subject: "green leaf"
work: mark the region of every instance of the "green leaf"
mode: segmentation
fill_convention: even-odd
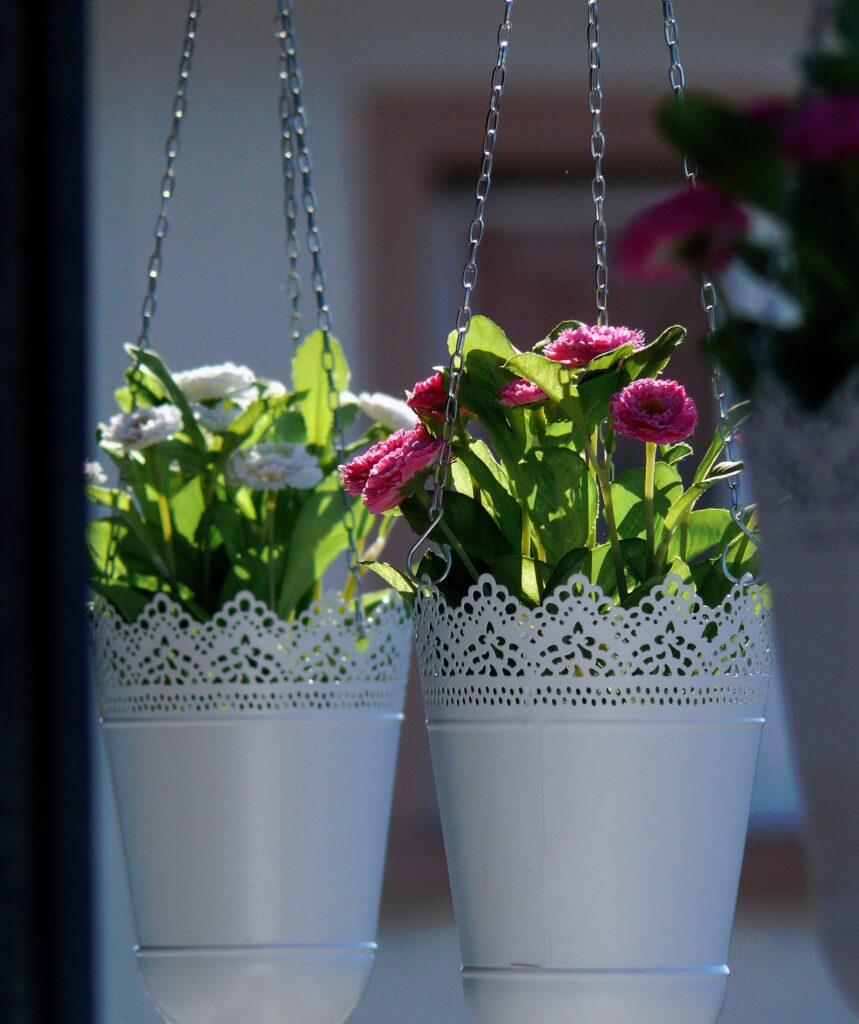
[[[561,403],[566,398],[577,393],[573,383],[573,375],[569,369],[559,362],[551,360],[535,352],[524,352],[511,357],[506,363],[504,368],[510,373],[524,378],[542,388],[554,402]]]
[[[727,509],[713,508],[692,511],[688,521],[682,519],[672,538],[668,553],[669,558],[680,557],[688,563],[693,561],[712,549],[717,548],[719,555],[735,530],[730,513]]]
[[[484,316],[478,315],[473,317],[465,337],[463,349],[463,354],[466,359],[473,353],[477,352],[496,357],[497,364],[501,365],[512,357],[516,355],[517,351],[501,328],[491,320]],[[448,335],[448,351],[452,355],[455,349],[458,336],[458,332],[454,330]]]
[[[309,493],[296,519],[288,544],[288,555],[277,603],[277,611],[280,618],[288,619],[300,598],[317,579],[315,568],[318,548],[322,547],[329,534],[342,528],[343,505],[337,482],[333,477],[322,482],[315,491]]]
[[[730,194],[764,209],[778,212],[782,207],[785,185],[785,168],[779,157],[774,133],[762,130],[760,125],[733,108],[712,100],[689,96],[682,105],[670,100],[659,109],[658,120],[664,134],[679,152],[686,154],[697,164],[702,178],[722,188]]]
[[[456,492],[464,495],[470,498],[475,498],[474,488],[471,475],[466,465],[458,459],[451,463],[450,470],[453,486]]]
[[[516,554],[510,554],[495,560],[491,566],[496,580],[504,585],[513,594],[521,600],[535,606],[542,600],[545,586],[551,576],[551,567],[543,562]]]
[[[328,450],[330,443],[333,415],[328,403],[328,387],[327,376],[323,368],[324,341],[322,331],[314,331],[297,348],[292,361],[293,389],[307,393],[300,407],[306,426],[307,444]],[[334,362],[333,377],[339,394],[348,388],[350,377],[348,366],[339,343],[333,336],[328,336]]]
[[[401,572],[387,563],[376,561],[367,561],[360,563],[381,578],[387,585],[397,592],[408,598],[414,597],[415,591],[415,585]]]
[[[807,56],[802,63],[808,80],[819,89],[834,93],[859,91],[859,61],[855,55],[827,53]]]
[[[224,501],[215,501],[209,508],[209,519],[216,527],[231,562],[236,562],[240,558],[242,550],[247,546],[246,531],[247,520],[237,506],[232,503]]]
[[[551,594],[559,587],[567,583],[572,576],[581,573],[590,578],[590,570],[591,550],[585,546],[567,552],[556,564],[547,582],[545,592],[547,596]]]
[[[568,551],[585,545],[597,515],[597,491],[595,482],[583,457],[578,452],[556,448],[547,448],[527,453],[523,466],[523,477],[531,486],[528,499],[532,520],[544,545],[548,561],[554,564]]]
[[[481,561],[491,566],[500,558],[510,554],[511,545],[494,521],[479,502],[452,491],[445,494],[444,509],[444,522],[471,559]],[[402,511],[413,531],[419,535],[425,530],[428,524],[427,508],[416,498],[410,498],[401,505]],[[440,544],[450,543],[442,530],[438,527],[433,538]]]
[[[175,531],[191,543],[195,543],[196,533],[205,508],[202,484],[199,477],[194,477],[170,499],[170,508]]]
[[[132,623],[137,618],[151,598],[151,594],[142,593],[123,583],[112,583],[99,579],[91,579],[90,584],[91,588],[117,609],[125,622]]]
[[[480,503],[492,516],[512,546],[516,545],[521,536],[521,508],[511,493],[510,482],[505,473],[503,468],[495,459],[487,445],[482,441],[469,438],[468,443],[457,446],[457,456],[478,485]]]
[[[675,465],[684,459],[693,454],[693,447],[685,443],[684,442],[660,446],[660,455],[663,462],[669,465]]]
[[[618,532],[621,538],[644,538],[646,533],[644,490],[645,467],[638,467],[625,472],[610,485]],[[654,509],[655,537],[658,544],[664,525],[664,520],[675,501],[683,492],[682,480],[674,467],[660,460],[655,466],[654,479]]]

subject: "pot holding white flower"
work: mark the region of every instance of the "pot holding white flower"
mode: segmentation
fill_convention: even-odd
[[[686,332],[672,327],[649,345],[638,331],[564,322],[531,351],[519,352],[492,322],[476,316],[464,336],[456,418],[444,429],[449,379],[444,373],[417,384],[408,401],[422,416],[421,427],[374,447],[346,468],[346,481],[375,512],[397,506],[421,539],[436,521],[444,553],[425,553],[411,580],[386,564],[374,568],[414,601],[415,628],[424,699],[461,949],[466,1003],[480,1024],[548,1024],[563,1020],[602,1024],[715,1024],[727,985],[727,956],[770,670],[769,618],[765,593],[756,586],[732,585],[721,564],[739,579],[754,566],[755,548],[725,509],[695,507],[712,485],[737,473],[739,465],[719,461],[724,445],[718,432],[694,473],[679,475],[697,415],[683,386],[659,376]],[[644,441],[644,466],[612,476],[617,434]],[[428,469],[438,460],[450,470],[440,518],[425,487]]]
[[[121,410],[100,432],[101,447],[117,468],[118,483],[111,487],[101,466],[87,467],[88,494],[106,513],[90,524],[96,676],[102,727],[119,818],[138,938],[137,963],[155,1006],[170,1024],[287,1024],[341,1024],[365,988],[373,962],[384,855],[411,640],[408,608],[389,590],[358,596],[352,575],[344,593],[323,594],[321,576],[350,543],[338,481],[334,420],[319,367],[324,339],[317,331],[294,354],[292,391],[229,363],[174,375],[154,352],[134,350]],[[383,544],[391,521],[376,521],[348,499],[356,550]],[[347,387],[348,372],[337,342],[328,337],[338,390]],[[339,423],[358,418],[359,406],[348,399],[339,405]],[[383,438],[388,430],[372,422],[358,442]]]

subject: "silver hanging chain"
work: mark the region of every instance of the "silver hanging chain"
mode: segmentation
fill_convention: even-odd
[[[596,255],[595,288],[598,325],[603,326],[608,324],[608,277],[607,254],[607,228],[604,216],[604,204],[606,192],[606,183],[602,171],[602,162],[605,150],[605,138],[602,128],[603,92],[601,82],[601,58],[599,12],[599,0],[588,0],[588,27],[587,31],[589,78],[588,107],[591,115],[592,127],[590,149],[594,164],[594,177],[592,183],[592,194],[595,212],[595,220],[593,226],[593,241]]]
[[[459,409],[459,394],[464,367],[463,344],[472,319],[471,298],[478,276],[478,251],[485,232],[485,204],[490,190],[492,169],[500,119],[500,110],[507,74],[507,59],[512,30],[512,14],[513,0],[505,0],[503,17],[498,29],[496,64],[492,71],[490,99],[483,140],[481,168],[475,191],[475,208],[468,235],[469,249],[462,276],[463,300],[456,319],[456,344],[449,363],[448,393],[441,436],[442,443],[433,478],[433,493],[428,515],[428,526],[409,551],[406,566],[408,577],[416,583],[418,578],[413,566],[415,556],[437,527],[444,514],[444,494],[449,474],[455,427]],[[449,546],[441,545],[447,562],[443,574],[434,582],[442,583],[452,568],[452,557]]]
[[[145,350],[149,347],[151,323],[157,308],[157,288],[162,266],[162,246],[168,230],[168,207],[175,191],[175,168],[180,146],[180,132],[187,108],[187,92],[190,80],[199,16],[204,0],[190,0],[188,10],[177,84],[173,102],[171,127],[165,144],[166,166],[160,183],[160,205],[154,231],[154,246],[147,268],[147,288],[141,311],[142,322],[137,342],[138,347]]]
[[[678,26],[673,6],[673,0],[662,0],[664,39],[669,51],[669,82],[678,105],[685,103],[685,74],[680,60],[678,44]],[[718,405],[719,417],[719,433],[728,463],[736,461],[734,432],[731,425],[724,378],[717,361],[714,361],[712,383],[713,393]],[[702,276],[700,299],[706,320],[706,341],[709,349],[716,335],[718,298],[715,286],[705,272]],[[759,539],[750,531],[745,522],[746,509],[742,501],[740,472],[727,479],[731,495],[730,517],[740,530],[757,548],[760,544]],[[697,187],[698,169],[684,154],[683,163],[683,173],[692,191]],[[734,576],[727,563],[728,546],[722,552],[721,566],[727,579],[734,584],[759,582],[759,576],[752,580],[741,580]]]
[[[326,287],[321,258],[321,243],[317,220],[317,208],[312,181],[312,162],[306,138],[307,123],[303,100],[301,72],[299,68],[291,0],[276,0],[280,26],[277,36],[280,42],[282,91],[281,98],[281,118],[287,105],[290,135],[289,146],[295,150],[295,166],[301,179],[302,203],[306,215],[307,231],[306,240],[312,263],[311,284],[316,297],[316,320],[323,342],[322,365],[327,381],[327,402],[332,415],[332,432],[335,452],[340,465],[346,462],[346,444],[340,417],[340,394],[334,377],[335,363],[331,340],[331,319],[326,297]],[[347,535],[348,569],[355,591],[355,612],[358,631],[362,638],[366,635],[366,622],[360,590],[360,557],[355,536],[356,523],[351,501],[341,483],[340,492],[343,509],[343,522]]]
[[[187,92],[190,80],[199,18],[203,0],[190,0],[187,15],[176,89],[174,94],[171,125],[165,145],[166,164],[160,186],[160,204],[154,230],[154,246],[147,265],[147,286],[141,309],[141,326],[136,346],[143,351],[149,348],[151,325],[157,306],[157,288],[162,266],[162,246],[169,227],[168,206],[175,190],[175,168],[180,146],[180,133],[187,106]],[[116,515],[112,518],[105,559],[105,574],[112,575],[118,546],[116,528]],[[135,410],[137,401],[135,389],[131,387],[131,409]],[[134,377],[139,369],[139,359],[135,359],[131,372]],[[119,483],[124,481],[122,465],[119,469]]]
[[[288,276],[287,283],[291,308],[290,335],[294,350],[301,340],[303,332],[300,305],[301,288],[298,267],[300,251],[297,235],[298,205],[296,190],[296,169],[297,159],[295,138],[292,127],[292,93],[290,87],[290,73],[287,49],[281,45],[279,57],[281,92],[279,106],[281,129],[281,157],[284,186],[283,209],[286,228],[286,251],[288,263]],[[281,39],[282,28],[276,35]]]

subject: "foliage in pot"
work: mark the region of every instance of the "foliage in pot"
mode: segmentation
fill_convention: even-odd
[[[618,267],[628,278],[655,284],[692,271],[697,277],[706,272],[719,286],[723,317],[711,351],[744,394],[754,393],[762,377],[775,377],[804,407],[818,409],[859,365],[859,327],[853,270],[859,253],[859,1],[843,0],[834,10],[835,46],[808,54],[802,62],[803,80],[796,98],[765,98],[741,105],[709,97],[689,96],[684,104],[666,103],[657,116],[665,137],[698,167],[701,183],[694,191],[686,187],[638,215],[628,227],[617,249]]]
[[[322,575],[348,544],[342,496],[335,470],[334,418],[321,365],[323,337],[315,331],[296,350],[292,364],[292,391],[275,381],[258,379],[250,368],[229,363],[173,373],[156,353],[128,346],[132,361],[125,386],[115,393],[121,411],[98,429],[98,444],[117,470],[118,482],[111,487],[100,463],[86,464],[87,495],[103,512],[88,528],[92,588],[115,607],[126,621],[132,622],[156,593],[165,592],[196,620],[205,621],[240,591],[249,591],[284,619],[298,617],[321,592]],[[395,428],[416,424],[416,417],[404,404],[386,396],[348,393],[349,370],[338,343],[331,338],[335,384],[342,392],[339,425],[350,428],[363,413],[364,427],[348,451],[384,438]],[[392,519],[375,520],[356,501],[345,498],[355,517],[355,537],[360,551],[380,552]]]
[[[558,325],[529,351],[519,351],[493,322],[475,316],[466,335],[458,411],[452,436],[451,485],[440,524],[453,564],[440,588],[448,599],[458,602],[482,573],[490,573],[524,603],[533,607],[576,574],[583,574],[625,608],[635,605],[672,573],[693,584],[704,603],[717,607],[731,588],[722,568],[722,553],[736,578],[754,569],[754,548],[725,509],[695,507],[709,488],[739,472],[742,465],[720,461],[724,444],[718,432],[685,486],[677,464],[693,453],[686,440],[696,427],[696,406],[680,384],[660,376],[686,332],[673,326],[647,345],[641,332],[622,327],[591,327],[570,319]],[[417,429],[399,432],[369,449],[341,470],[346,489],[375,513],[398,509],[418,536],[428,527],[428,478],[439,457],[448,387],[447,371],[438,371],[408,394],[408,405],[422,417]],[[613,461],[618,434],[644,441],[644,465],[613,477]],[[392,566],[373,562],[376,573],[407,596],[414,590],[411,581]],[[445,566],[438,555],[427,552],[418,571],[437,579]],[[740,405],[730,412],[735,426],[744,413]]]

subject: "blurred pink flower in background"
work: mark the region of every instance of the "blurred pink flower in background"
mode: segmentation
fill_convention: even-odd
[[[631,220],[621,237],[617,249],[618,269],[626,278],[644,283],[664,283],[682,279],[688,271],[689,263],[695,263],[711,271],[721,270],[731,259],[734,242],[748,229],[749,217],[733,198],[710,186],[700,183],[695,189],[685,188],[666,199],[644,210]]]
[[[499,404],[510,407],[528,405],[545,400],[548,396],[539,386],[521,377],[502,386],[499,392]]]
[[[616,433],[642,441],[663,444],[673,443],[684,440],[694,432],[697,421],[697,410],[693,399],[688,395],[682,385],[672,380],[643,378],[632,382],[610,399],[609,410]]]
[[[859,96],[854,93],[811,98],[787,125],[781,136],[781,145],[785,155],[802,162],[825,162],[859,155]]]
[[[795,110],[794,100],[779,96],[769,96],[755,99],[749,103],[742,109],[742,113],[749,119],[762,126],[777,131]]]
[[[403,432],[396,446],[380,458],[371,470],[363,490],[363,502],[372,513],[385,512],[399,505],[404,497],[404,489],[424,470],[434,461],[442,445],[442,439],[433,437],[421,423],[416,429]]]
[[[542,354],[552,360],[572,368],[586,366],[593,358],[630,343],[637,349],[645,343],[644,334],[640,331],[621,326],[584,326],[565,329],[542,349]]]

